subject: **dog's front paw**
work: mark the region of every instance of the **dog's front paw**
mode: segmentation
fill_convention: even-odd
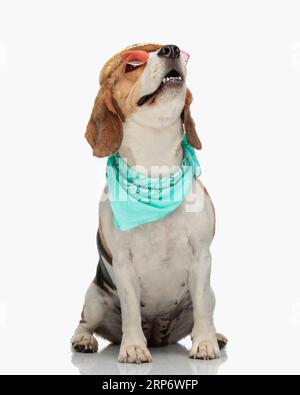
[[[78,352],[86,353],[90,353],[97,352],[98,348],[98,344],[96,339],[92,335],[86,334],[77,334],[72,337],[71,342],[73,349]]]
[[[203,335],[194,337],[193,336],[192,349],[189,356],[194,359],[199,359],[208,360],[220,358],[221,354],[220,353],[220,349],[218,343],[218,339],[216,334],[211,334],[207,335]]]
[[[122,341],[118,358],[118,362],[125,363],[135,363],[139,364],[141,363],[152,362],[152,358],[150,353],[147,347],[144,342],[137,342],[129,343],[131,342]]]

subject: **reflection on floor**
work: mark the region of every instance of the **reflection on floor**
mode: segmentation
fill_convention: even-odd
[[[188,351],[184,346],[177,344],[161,348],[150,348],[154,363],[137,365],[135,364],[124,364],[116,362],[119,350],[119,346],[110,344],[100,352],[93,354],[84,354],[72,352],[72,364],[78,368],[80,374],[85,375],[103,375],[107,374],[116,375],[168,375],[172,374],[179,375],[217,375],[219,366],[227,360],[226,351],[222,350],[222,355],[220,359],[210,361],[194,360],[188,358]]]

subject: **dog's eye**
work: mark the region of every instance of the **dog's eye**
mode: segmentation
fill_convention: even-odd
[[[135,70],[141,66],[142,65],[138,65],[126,64],[125,73],[127,73]]]

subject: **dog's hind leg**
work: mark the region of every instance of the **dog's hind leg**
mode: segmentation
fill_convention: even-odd
[[[109,295],[105,295],[103,290],[97,285],[93,282],[88,289],[86,293],[85,299],[80,322],[71,340],[71,343],[74,350],[87,353],[92,352],[96,352],[98,348],[98,344],[96,339],[93,335],[96,329],[100,326],[105,314],[108,307],[108,301]]]
[[[81,352],[96,352],[98,348],[97,341],[93,335],[95,332],[106,339],[114,343],[120,343],[122,334],[121,327],[121,312],[119,299],[117,295],[116,288],[107,268],[112,264],[112,260],[104,248],[101,241],[98,230],[97,232],[97,243],[99,254],[99,260],[95,279],[86,292],[85,300],[79,325],[75,331],[74,335],[71,340],[72,345],[75,350]]]

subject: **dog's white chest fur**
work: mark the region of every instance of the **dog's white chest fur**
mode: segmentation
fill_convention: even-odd
[[[150,223],[136,230],[135,235],[134,242],[132,246],[132,261],[137,273],[140,282],[142,309],[143,315],[150,316],[161,313],[167,313],[176,305],[182,301],[184,295],[187,291],[188,274],[192,260],[192,248],[189,242],[189,230],[185,223],[178,223],[175,218],[178,213],[173,213],[155,223]],[[183,209],[179,207],[179,212]]]

